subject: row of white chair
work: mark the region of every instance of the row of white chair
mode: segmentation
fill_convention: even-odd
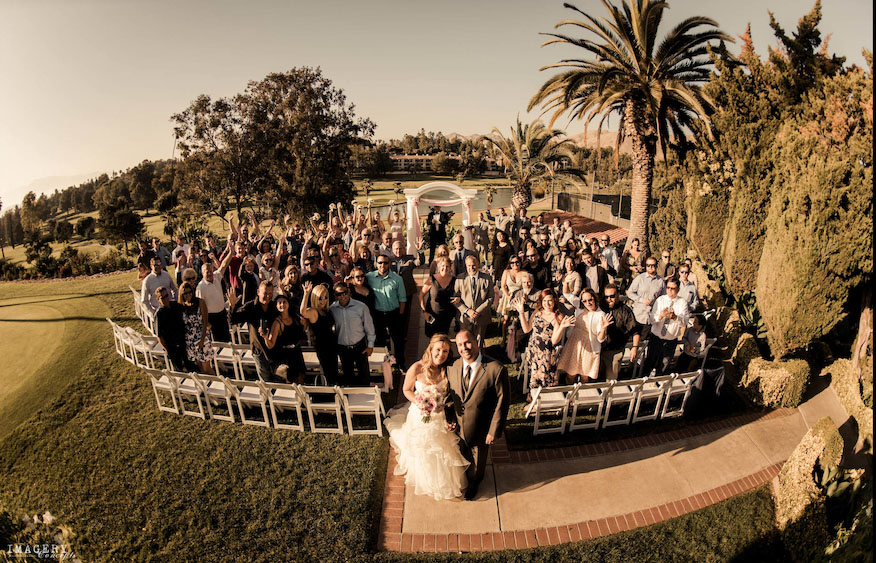
[[[305,431],[303,409],[307,412],[310,432],[344,434],[344,414],[348,433],[352,435],[365,434],[383,435],[381,418],[386,414],[379,389],[375,387],[354,387],[350,388],[271,383],[234,380],[221,376],[143,368],[150,378],[159,410],[202,418],[234,422],[236,409],[242,424]],[[374,418],[375,428],[358,429],[354,427],[353,416],[365,415]],[[334,424],[329,426],[317,426],[315,417],[320,414],[334,414]],[[283,422],[280,414],[295,411],[295,422]],[[261,410],[261,418],[246,415],[246,409]],[[225,402],[226,414],[216,412],[213,407]],[[198,410],[187,408],[185,399],[195,403]]]
[[[562,433],[579,429],[627,425],[641,421],[682,416],[693,383],[703,370],[693,372],[641,378],[624,381],[612,381],[537,388],[530,391],[531,401],[525,412],[526,416],[535,415],[533,434]],[[560,426],[541,427],[541,418],[544,413],[554,413],[560,417]],[[579,410],[590,410],[593,414],[593,422],[578,422]],[[625,407],[625,417],[612,419],[612,407]],[[681,397],[680,407],[670,408],[670,402],[673,397]],[[644,410],[645,403],[652,401],[654,405]]]
[[[166,352],[156,337],[142,334],[129,327],[123,327],[106,318],[112,328],[117,352],[125,359],[141,368],[158,369],[172,369]],[[246,373],[256,374],[255,362],[249,345],[228,343],[212,342],[214,353],[213,358],[214,374],[230,373],[235,380],[244,380]],[[394,358],[388,354],[386,348],[375,348],[369,360],[370,371],[383,377],[383,381],[379,387],[382,391],[387,392],[389,387],[387,380],[391,380],[391,366],[394,362]],[[303,354],[308,375],[313,377],[314,384],[326,385],[326,379],[322,373],[316,353],[313,349],[305,348]],[[389,369],[389,377],[385,376]]]

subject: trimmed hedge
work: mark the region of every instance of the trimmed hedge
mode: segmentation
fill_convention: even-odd
[[[777,522],[783,542],[795,560],[810,561],[823,552],[831,538],[826,512],[826,498],[813,476],[816,467],[826,470],[837,466],[841,458],[843,445],[842,439],[831,419],[825,416],[809,430],[783,467],[778,477],[778,485],[775,490]]]
[[[807,362],[800,359],[771,361],[758,357],[750,361],[742,379],[742,386],[753,400],[758,404],[770,407],[796,407],[801,403],[810,375],[810,368]]]
[[[872,453],[873,439],[873,410],[863,402],[859,380],[852,368],[851,360],[841,359],[836,361],[825,369],[824,373],[829,373],[831,377],[831,385],[834,389],[840,402],[850,416],[854,418],[858,427],[859,439],[867,452]]]
[[[769,332],[770,351],[777,357],[786,356],[826,334],[846,316],[849,291],[871,280],[873,265],[872,249],[873,231],[873,137],[872,112],[872,73],[858,69],[823,82],[823,86],[811,92],[803,114],[783,126],[777,136],[777,180],[774,185],[756,287],[758,305]]]

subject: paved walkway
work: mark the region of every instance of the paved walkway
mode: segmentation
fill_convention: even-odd
[[[840,427],[848,418],[830,386],[796,409],[780,409],[765,416],[744,415],[697,428],[599,444],[509,453],[503,442],[492,448],[490,465],[475,501],[438,501],[406,491],[403,476],[394,476],[395,456],[391,451],[380,530],[379,547],[384,550],[458,552],[533,547],[596,537],[658,522],[719,502],[770,481],[810,427],[826,414]]]

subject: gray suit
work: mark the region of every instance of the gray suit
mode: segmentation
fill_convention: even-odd
[[[455,275],[464,275],[466,272],[465,259],[469,256],[476,256],[475,252],[469,249],[463,248],[460,252],[455,249],[449,251],[449,256]]]
[[[490,275],[479,271],[475,280],[474,292],[472,291],[471,278],[467,275],[458,276],[455,283],[455,295],[460,298],[460,302],[457,306],[459,313],[462,328],[470,330],[482,344],[486,330],[492,319],[491,307],[494,296],[494,281]],[[478,315],[475,321],[471,321],[467,313],[469,309],[477,311]]]
[[[486,443],[486,436],[490,435],[497,439],[503,435],[510,403],[510,390],[508,373],[504,365],[481,353],[481,364],[466,392],[463,391],[463,360],[459,359],[446,370],[450,387],[445,411],[448,423],[458,423],[461,453],[472,463],[467,470],[467,475],[470,485],[477,485],[482,480],[486,466],[487,455],[489,447]]]

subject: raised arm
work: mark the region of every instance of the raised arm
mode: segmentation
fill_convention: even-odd
[[[301,302],[300,311],[301,316],[311,323],[315,323],[318,317],[318,311],[314,308],[310,307],[310,298],[313,287],[313,283],[309,281],[304,283],[304,295]]]

